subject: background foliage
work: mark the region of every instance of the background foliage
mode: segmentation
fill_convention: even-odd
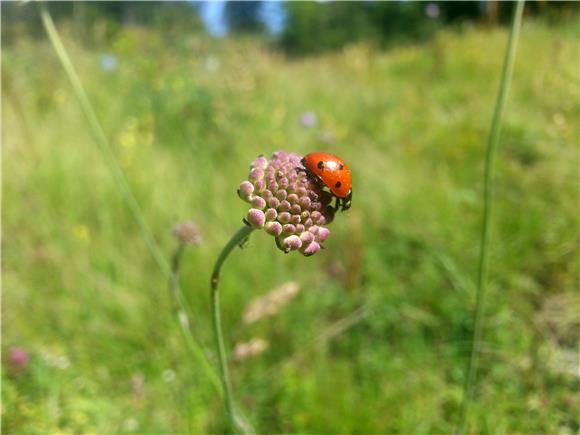
[[[214,40],[205,35],[199,19],[173,27],[174,17],[147,25],[127,24],[111,15],[92,17],[87,9],[80,26],[63,12],[59,28],[121,164],[163,252],[169,257],[176,246],[170,231],[179,220],[192,219],[200,226],[205,243],[185,251],[182,285],[193,312],[194,332],[214,364],[207,285],[212,264],[224,243],[240,225],[245,206],[234,193],[254,156],[282,149],[305,153],[318,148],[342,155],[354,170],[354,208],[333,222],[326,250],[311,258],[280,254],[266,234],[254,234],[245,250],[236,252],[226,263],[222,284],[227,349],[257,337],[268,342],[268,349],[253,358],[231,358],[234,391],[242,409],[258,432],[450,433],[456,423],[472,324],[473,288],[480,226],[483,155],[506,37],[504,28],[464,23],[461,28],[436,26],[423,41],[382,47],[371,39],[330,44],[335,51],[304,58],[289,58],[274,48],[272,36],[249,35]],[[222,430],[222,403],[204,372],[189,359],[173,315],[166,281],[152,259],[108,169],[93,142],[62,70],[44,36],[28,30],[25,20],[35,20],[34,5],[3,7],[3,17],[28,16],[10,23],[3,58],[4,191],[2,428],[8,433],[178,433]],[[578,315],[578,20],[571,8],[572,19],[530,18],[525,22],[500,147],[492,244],[490,297],[472,427],[476,433],[575,433],[579,430]],[[276,315],[245,326],[242,313],[253,299],[288,281],[296,281],[301,292]],[[347,5],[332,5],[327,20],[356,25]],[[316,126],[306,129],[297,121],[306,110],[316,113]],[[30,361],[18,366],[11,357],[15,348],[25,349]]]

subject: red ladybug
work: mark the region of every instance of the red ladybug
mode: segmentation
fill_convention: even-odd
[[[322,182],[337,199],[335,210],[340,209],[343,211],[349,209],[351,205],[352,196],[351,181],[351,171],[341,158],[335,155],[323,152],[313,152],[306,155],[301,161],[307,172]]]

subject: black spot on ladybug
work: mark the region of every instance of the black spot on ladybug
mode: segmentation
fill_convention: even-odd
[[[344,165],[342,164],[339,165],[339,170],[343,170],[344,169]]]
[[[341,182],[339,181],[335,183],[335,187],[338,188],[342,187],[341,186]]]
[[[324,168],[324,163],[323,161],[319,161],[317,165],[318,169],[323,170]]]

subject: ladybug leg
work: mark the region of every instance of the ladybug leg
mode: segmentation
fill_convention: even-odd
[[[348,210],[351,206],[352,198],[352,189],[348,192],[347,196],[342,199],[342,211]]]
[[[334,207],[334,212],[336,212],[343,208],[342,201],[341,199],[335,196],[336,201]]]

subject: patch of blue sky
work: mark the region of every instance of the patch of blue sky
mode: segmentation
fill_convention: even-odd
[[[224,37],[228,32],[228,27],[225,14],[226,1],[222,0],[211,0],[213,1],[193,2],[199,9],[200,15],[208,32],[213,36],[218,37]],[[259,16],[266,26],[267,30],[271,33],[278,34],[283,30],[285,19],[285,11],[282,1],[264,1],[261,6]]]

